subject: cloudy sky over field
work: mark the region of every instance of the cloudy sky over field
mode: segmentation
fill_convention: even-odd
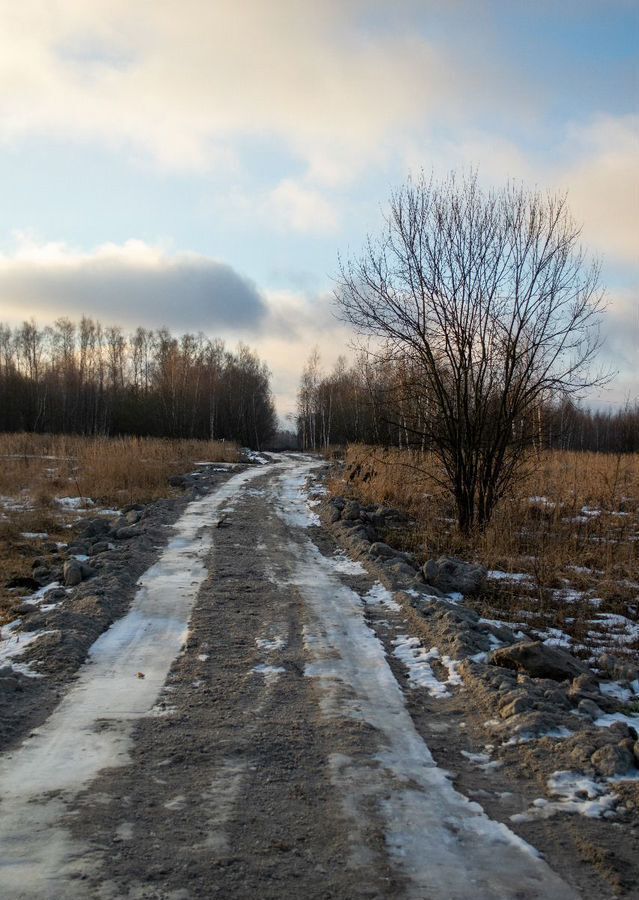
[[[0,0],[0,319],[13,324],[33,315],[41,324],[62,316],[94,315],[109,323],[198,331],[250,343],[271,365],[280,413],[292,409],[299,371],[311,344],[318,344],[327,366],[347,347],[348,336],[331,315],[330,290],[338,253],[358,248],[367,231],[376,231],[389,189],[422,168],[443,176],[451,167],[478,166],[481,180],[497,185],[514,176],[533,186],[567,189],[573,214],[584,224],[583,241],[602,259],[609,300],[606,355],[621,374],[612,389],[591,399],[598,404],[637,396],[639,328],[639,109],[639,3],[635,0],[397,0],[322,0],[313,4],[287,0]]]

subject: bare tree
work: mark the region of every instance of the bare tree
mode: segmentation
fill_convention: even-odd
[[[388,358],[407,361],[409,395],[420,395],[420,408],[428,410],[428,418],[422,420],[417,440],[434,451],[444,469],[444,482],[454,497],[461,531],[486,526],[496,505],[521,468],[532,438],[535,411],[539,405],[559,396],[573,396],[605,379],[603,374],[592,369],[600,345],[599,324],[603,302],[598,263],[589,261],[579,244],[580,231],[569,214],[565,197],[528,191],[512,183],[495,191],[484,191],[473,173],[457,178],[453,173],[441,185],[423,177],[407,183],[392,196],[383,231],[378,239],[369,238],[361,255],[341,262],[335,295],[341,316],[362,334],[379,338]],[[408,431],[404,408],[397,410],[398,422]]]

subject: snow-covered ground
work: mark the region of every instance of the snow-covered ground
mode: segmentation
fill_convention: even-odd
[[[215,492],[191,503],[174,527],[174,535],[159,559],[143,576],[130,611],[95,642],[75,684],[48,720],[17,750],[0,758],[0,797],[3,805],[0,820],[0,857],[2,861],[2,897],[72,897],[67,880],[63,888],[55,887],[64,874],[63,862],[71,849],[65,832],[54,824],[65,810],[62,798],[46,799],[50,792],[63,792],[66,799],[74,796],[104,768],[124,765],[128,760],[131,721],[151,713],[170,666],[185,638],[192,605],[208,572],[204,561],[214,539],[212,525],[216,511],[234,497],[246,483],[262,473],[260,469],[250,469],[231,478]],[[6,648],[5,656],[15,655],[13,646]]]
[[[332,759],[333,780],[343,799],[344,812],[352,823],[354,861],[359,853],[358,838],[367,826],[367,810],[373,803],[382,813],[387,851],[406,880],[405,897],[418,898],[472,897],[479,900],[504,896],[571,897],[577,896],[538,856],[535,850],[502,824],[490,819],[480,806],[455,791],[446,773],[438,767],[410,717],[401,690],[387,662],[382,644],[365,621],[362,598],[342,583],[332,561],[325,558],[302,530],[312,524],[301,483],[317,464],[310,461],[302,466],[289,465],[280,477],[279,513],[290,526],[301,531],[287,549],[296,559],[293,583],[301,592],[313,617],[304,634],[309,661],[305,674],[317,681],[325,716],[356,719],[374,728],[381,741],[375,764],[337,755]]]

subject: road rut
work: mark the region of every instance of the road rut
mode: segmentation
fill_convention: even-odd
[[[131,611],[96,642],[79,678],[47,722],[17,750],[0,758],[0,898],[71,897],[185,900],[190,897],[341,898],[374,897],[443,898],[569,898],[578,896],[525,842],[455,790],[415,727],[379,640],[368,625],[361,597],[371,586],[369,576],[353,574],[332,556],[333,546],[310,510],[303,484],[318,462],[290,455],[277,464],[235,475],[220,490],[189,505],[160,561],[144,577]],[[225,527],[213,527],[223,512]]]

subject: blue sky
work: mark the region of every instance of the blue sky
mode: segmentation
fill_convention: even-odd
[[[280,413],[291,411],[299,372],[311,345],[318,344],[327,367],[348,347],[349,335],[331,316],[330,289],[338,253],[358,248],[367,232],[375,230],[390,190],[422,167],[443,177],[450,168],[476,166],[484,182],[498,185],[513,176],[532,186],[566,190],[586,243],[601,258],[609,297],[606,356],[620,373],[615,385],[592,403],[618,403],[637,396],[639,149],[639,2],[508,0],[365,2],[328,0],[312,5],[290,0],[154,0],[62,0],[54,6],[40,0],[0,4],[0,320],[16,322],[31,314],[44,324],[63,314],[92,314],[107,322],[195,330],[252,344],[271,365]]]

